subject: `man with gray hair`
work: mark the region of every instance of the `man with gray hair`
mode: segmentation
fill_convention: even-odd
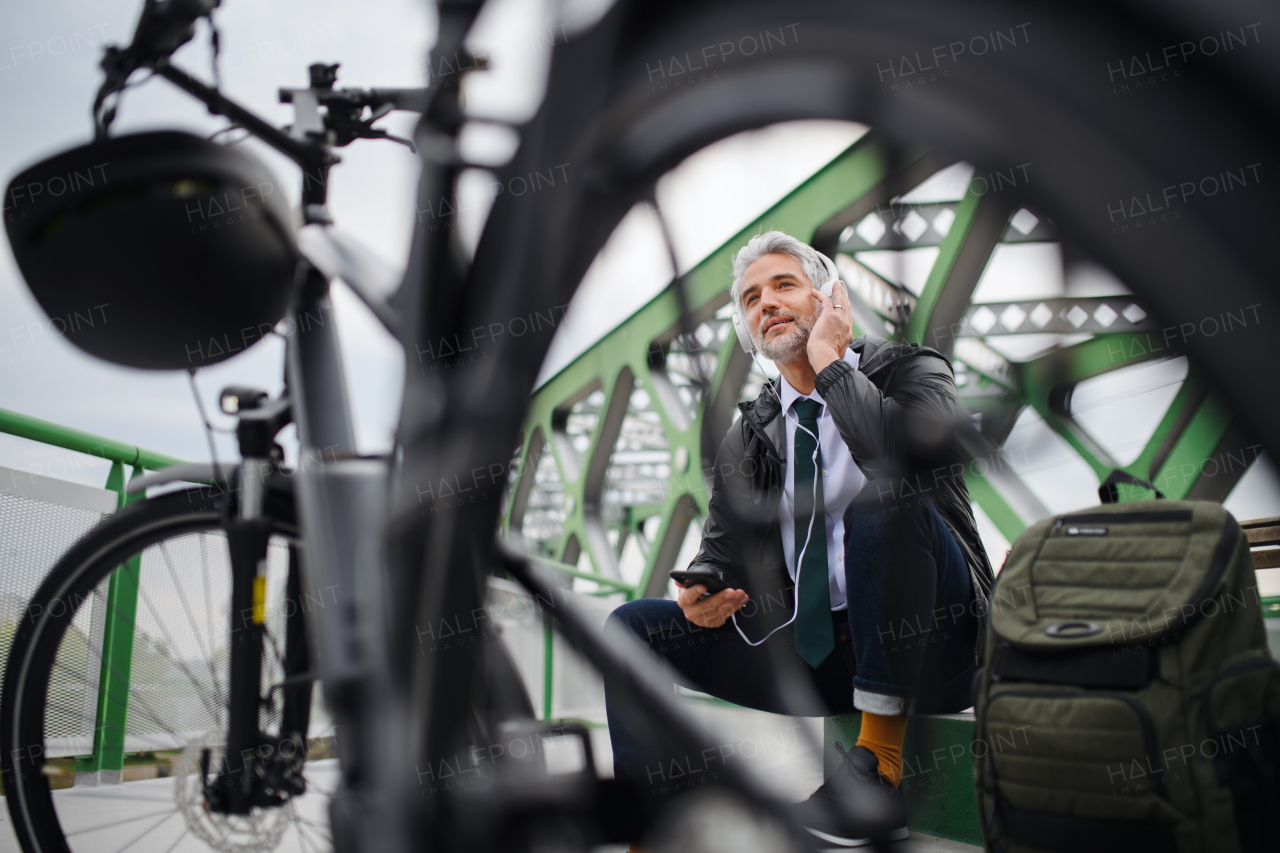
[[[676,600],[630,601],[609,616],[674,667],[681,684],[740,705],[773,712],[822,715],[861,711],[861,733],[835,773],[797,809],[797,818],[832,850],[868,843],[870,831],[851,820],[844,806],[852,789],[874,790],[890,800],[901,820],[892,837],[906,837],[905,812],[901,799],[902,749],[908,713],[955,713],[972,705],[970,684],[980,653],[980,626],[993,576],[975,524],[953,428],[957,397],[950,362],[934,349],[867,336],[851,339],[851,300],[831,261],[790,235],[774,230],[752,238],[733,260],[735,329],[746,347],[772,361],[781,375],[745,404],[719,447],[702,543]],[[651,803],[715,778],[714,757],[702,770],[683,760],[679,778],[670,771],[661,735],[619,700],[620,691],[606,682],[606,700],[617,775],[648,791]],[[783,653],[813,684],[807,696],[780,697],[767,643],[793,648]]]

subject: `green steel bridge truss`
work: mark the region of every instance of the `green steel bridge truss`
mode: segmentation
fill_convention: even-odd
[[[867,332],[932,346],[953,358],[961,399],[975,427],[960,434],[970,495],[1011,543],[1031,522],[1050,513],[1009,463],[1003,447],[1020,412],[1030,406],[1102,480],[1118,470],[1151,483],[1169,498],[1225,500],[1258,449],[1194,364],[1138,458],[1124,466],[1071,415],[1070,396],[1078,383],[1116,370],[1180,355],[1182,339],[1128,296],[1065,297],[973,305],[974,291],[998,244],[1059,240],[1052,222],[1019,205],[1012,190],[1020,178],[1015,169],[972,179],[961,201],[907,205],[897,199],[945,166],[924,151],[902,157],[872,130],[685,274],[683,294],[697,331],[689,336],[680,318],[680,293],[671,285],[535,391],[516,453],[503,526],[525,537],[570,575],[596,581],[600,594],[622,591],[629,597],[661,597],[691,524],[708,512],[701,429],[707,406],[720,413],[758,392],[761,379],[737,344],[728,321],[731,257],[752,235],[772,228],[784,231],[835,255],[853,302],[855,335]],[[856,261],[858,251],[937,245],[938,254],[919,297]],[[1009,361],[986,343],[993,335],[1069,333],[1065,343],[1025,362]],[[644,556],[644,570],[635,584],[622,580],[619,557],[632,537]],[[1150,499],[1151,490],[1120,484],[1120,500]]]
[[[1168,497],[1224,500],[1243,474],[1256,448],[1194,363],[1136,460],[1122,467],[1071,414],[1071,394],[1079,383],[1112,371],[1181,354],[1179,331],[1164,327],[1129,296],[1063,297],[973,305],[974,290],[998,244],[1059,240],[1051,222],[1016,204],[1002,183],[1018,184],[1016,171],[974,178],[961,201],[910,205],[896,200],[945,166],[923,151],[902,159],[872,132],[863,137],[684,275],[684,295],[694,331],[683,335],[679,292],[670,286],[554,376],[534,394],[512,469],[502,527],[535,542],[545,561],[567,575],[595,582],[596,593],[660,597],[691,527],[708,510],[701,427],[708,407],[720,416],[759,391],[762,378],[736,343],[728,320],[732,254],[752,235],[776,227],[834,254],[850,291],[855,330],[931,345],[952,358],[962,401],[974,426],[960,435],[971,496],[1009,541],[1015,539],[1029,523],[1049,513],[1003,454],[1018,414],[1030,406],[1102,480],[1118,469],[1151,483]],[[92,754],[77,759],[77,771],[121,770],[139,574],[135,557],[128,571],[112,575]],[[120,507],[142,496],[125,496],[126,465],[134,476],[181,461],[0,408],[0,431],[111,460],[106,487],[118,493]],[[938,246],[937,257],[919,296],[879,276],[855,259],[860,251]],[[985,342],[995,335],[1066,333],[1073,341],[1027,361],[1012,363]],[[631,539],[645,559],[639,580],[621,578],[620,556]],[[551,714],[551,622],[547,622],[545,717]],[[1151,497],[1148,489],[1119,485],[1122,501]],[[1221,319],[1247,325],[1249,317]]]

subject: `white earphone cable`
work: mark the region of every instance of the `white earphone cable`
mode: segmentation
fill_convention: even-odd
[[[803,560],[810,542],[816,517],[816,497],[818,484],[817,459],[820,448],[819,436],[801,424],[798,417],[792,417],[797,428],[802,430],[814,438],[815,448],[811,458],[815,466],[811,512],[805,542],[799,553],[795,555],[795,585],[793,615],[784,623],[776,627],[758,641],[751,641],[745,634],[736,620],[736,612],[731,615],[731,621],[744,642],[753,647],[761,645],[778,631],[792,624],[798,616],[799,602],[799,583]],[[783,406],[783,415],[785,420],[787,413],[787,409],[777,391],[767,379],[765,384]],[[757,367],[764,373],[757,359],[753,348],[751,356]],[[824,517],[823,522],[823,536],[826,535]]]
[[[811,436],[816,444],[811,458],[815,466],[815,472],[810,517],[804,545],[795,556],[795,588],[793,614],[785,623],[776,627],[758,641],[751,641],[742,630],[736,619],[736,612],[730,616],[737,632],[747,644],[754,647],[762,644],[778,631],[792,624],[798,616],[799,604],[799,582],[804,556],[810,543],[816,518],[816,499],[818,483],[818,474],[816,470],[817,459],[820,448],[819,436],[801,424],[798,417],[793,415],[792,419],[797,427]],[[749,353],[756,366],[766,378],[765,384],[778,400],[785,420],[787,414],[787,408],[778,392],[768,380],[767,375],[757,358],[753,340]],[[838,278],[838,269],[830,259],[819,253],[828,274],[830,282],[834,283]],[[737,327],[738,315],[735,314],[735,333],[741,334],[746,333],[745,316],[741,319],[742,327]],[[822,536],[826,535],[824,517]]]

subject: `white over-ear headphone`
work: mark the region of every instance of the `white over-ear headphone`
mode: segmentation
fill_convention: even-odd
[[[755,346],[749,333],[745,319],[740,310],[735,310],[731,319],[739,344],[746,353],[750,355],[755,353]],[[819,291],[829,299],[832,295],[834,284],[839,278],[839,274],[836,264],[825,254],[815,251],[828,272],[828,280],[818,287]]]

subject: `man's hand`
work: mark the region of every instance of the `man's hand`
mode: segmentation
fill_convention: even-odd
[[[720,628],[737,611],[745,604],[749,597],[743,590],[726,589],[699,601],[700,596],[706,592],[706,587],[700,584],[696,584],[690,587],[682,588],[676,601],[688,621],[696,625],[707,628]]]
[[[847,291],[842,281],[837,281],[833,287],[832,298],[828,298],[815,287],[811,291],[813,298],[820,303],[819,315],[809,336],[807,347],[807,356],[815,373],[819,373],[833,362],[842,358],[852,339],[851,328],[851,315]]]

